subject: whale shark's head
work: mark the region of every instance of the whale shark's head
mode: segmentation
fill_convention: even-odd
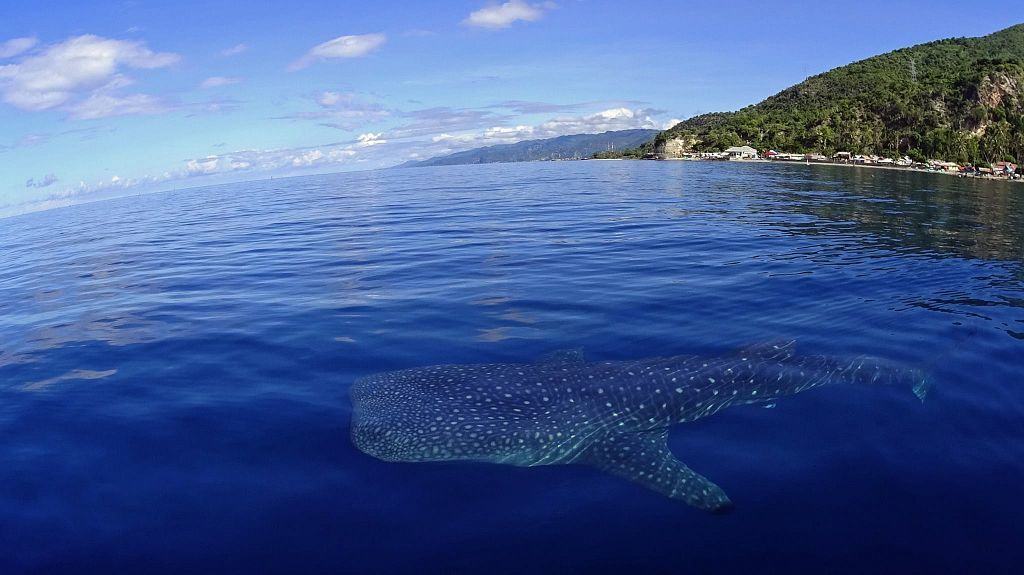
[[[350,391],[353,403],[351,437],[354,445],[363,452],[384,461],[417,461],[423,437],[423,428],[418,424],[417,403],[412,390],[390,374],[361,379],[354,384]]]
[[[470,414],[480,408],[474,401],[456,393],[466,381],[465,374],[458,371],[462,368],[442,366],[415,370],[409,370],[375,375],[361,379],[354,384],[350,392],[353,404],[351,436],[355,446],[362,451],[381,460],[396,462],[440,461],[474,459],[483,447],[479,422],[470,422]]]
[[[357,418],[353,423],[351,434],[353,444],[359,449],[365,453],[381,460],[397,462],[408,461],[417,461],[421,459],[415,456],[416,452],[414,436],[387,424],[373,419]]]
[[[449,365],[421,368],[373,375],[359,380],[351,388],[353,411],[351,434],[354,445],[363,452],[382,460],[396,462],[453,461],[493,461],[496,457],[508,462],[511,452],[518,450],[523,441],[514,442],[510,433],[517,428],[519,419],[530,420],[523,408],[532,401],[509,403],[516,400],[510,392],[525,386],[527,380],[536,385],[526,367]],[[511,386],[502,391],[502,385]]]

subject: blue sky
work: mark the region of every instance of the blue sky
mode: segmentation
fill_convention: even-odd
[[[565,134],[640,127],[659,128],[701,112],[735,109],[756,102],[812,74],[896,48],[947,37],[984,35],[1024,21],[1002,2],[972,2],[969,9],[955,1],[767,2],[652,1],[636,3],[593,0],[364,2],[333,0],[276,2],[111,0],[107,1],[4,0],[0,10],[0,216],[112,195],[290,174],[370,169],[473,147]]]

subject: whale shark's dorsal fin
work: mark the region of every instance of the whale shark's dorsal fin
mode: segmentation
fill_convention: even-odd
[[[743,349],[738,353],[745,357],[755,358],[761,360],[775,360],[780,361],[789,359],[793,357],[795,353],[796,340],[778,340],[757,344]]]
[[[580,364],[584,362],[584,354],[582,348],[574,348],[572,349],[557,350],[544,355],[539,359],[538,363]]]
[[[728,513],[734,506],[722,489],[681,462],[670,451],[667,444],[667,429],[636,433],[613,433],[597,441],[581,456],[580,463],[586,463],[613,474],[630,480],[673,499],[681,500],[692,506],[715,513]]]

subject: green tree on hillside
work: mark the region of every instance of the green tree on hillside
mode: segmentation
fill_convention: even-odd
[[[680,137],[693,138],[696,151],[723,150],[730,146],[748,144],[757,148],[831,154],[837,151],[894,156],[908,155],[970,163],[984,163],[1006,159],[1024,162],[1024,24],[985,37],[944,40],[904,49],[854,63],[811,78],[760,103],[732,113],[703,114],[680,123],[661,134],[640,151],[651,151],[661,142]]]

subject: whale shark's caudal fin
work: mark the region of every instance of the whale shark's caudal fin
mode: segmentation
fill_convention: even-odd
[[[611,434],[591,446],[580,462],[589,464],[615,475],[628,479],[673,499],[677,499],[695,507],[714,513],[727,513],[733,509],[733,505],[723,490],[676,459],[667,446],[667,429],[647,432]]]
[[[913,385],[912,390],[914,394],[920,401],[924,402],[930,392],[932,387],[932,383],[929,377],[920,371],[915,370],[914,372],[916,381]]]

